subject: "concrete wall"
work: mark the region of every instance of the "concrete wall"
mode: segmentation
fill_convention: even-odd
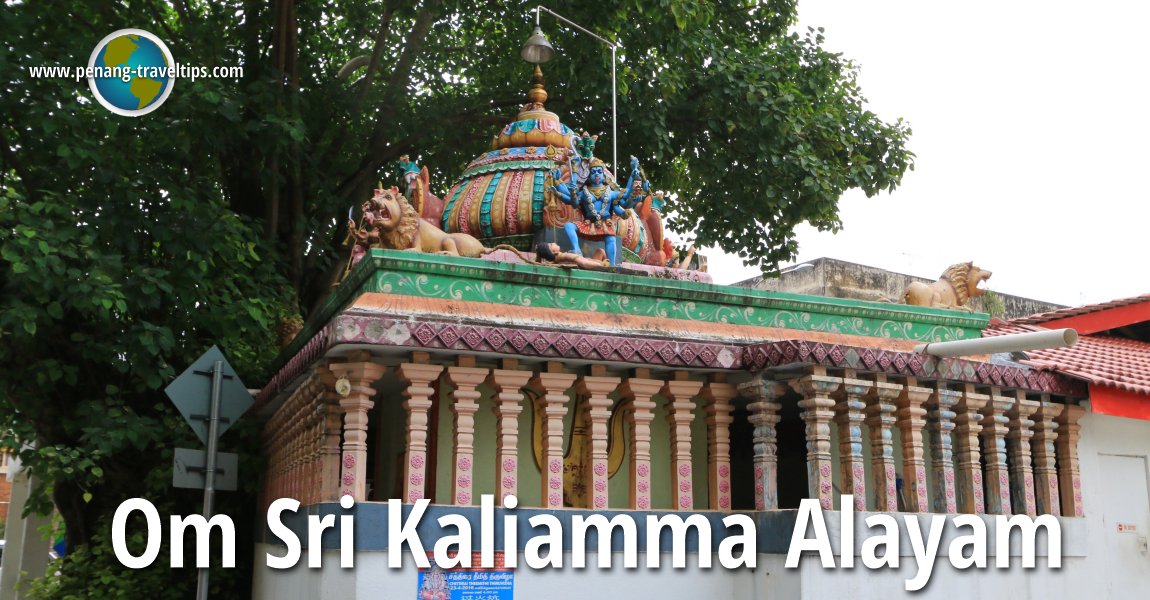
[[[807,263],[810,267],[793,268],[784,272],[777,278],[752,278],[734,285],[761,290],[860,300],[879,301],[887,299],[899,302],[902,294],[910,283],[915,281],[930,283],[936,281],[937,277],[921,277],[897,273],[878,268],[831,258],[819,258]],[[1061,305],[1005,294],[997,293],[1005,307],[1004,318],[1010,319],[1063,308]],[[976,312],[986,312],[982,297],[972,299],[970,305]],[[982,288],[993,289],[993,278]]]

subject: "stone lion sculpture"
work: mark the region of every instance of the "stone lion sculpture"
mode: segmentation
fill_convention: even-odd
[[[985,290],[978,288],[979,283],[989,280],[993,273],[982,269],[969,262],[952,265],[947,268],[936,282],[929,284],[914,282],[909,285],[902,296],[904,302],[909,305],[965,310],[972,311],[966,304],[970,298],[984,294]]]
[[[378,213],[371,225],[379,232],[378,248],[392,249],[444,254],[476,258],[480,257],[485,249],[481,242],[471,235],[464,233],[446,233],[420,216],[416,210],[395,187],[388,189],[377,189],[373,202]]]

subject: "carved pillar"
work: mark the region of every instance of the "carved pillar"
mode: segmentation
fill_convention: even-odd
[[[587,446],[588,455],[587,468],[584,473],[586,489],[589,495],[589,507],[600,511],[608,507],[608,453],[610,409],[612,402],[607,396],[619,386],[620,377],[607,377],[605,369],[602,365],[595,365],[591,367],[592,376],[581,376],[576,384],[576,389],[582,394],[587,395],[586,408],[587,422],[590,435],[590,442]]]
[[[317,490],[318,495],[317,500],[321,502],[339,501],[341,461],[340,448],[342,421],[342,413],[339,407],[340,396],[334,389],[336,377],[329,369],[321,369],[317,372],[321,382],[318,399],[321,414],[320,429],[318,478],[321,482]]]
[[[736,394],[736,388],[727,382],[724,375],[717,373],[703,389],[701,395],[705,402],[708,445],[708,483],[709,509],[726,511],[731,510],[730,425],[733,420],[731,413],[734,408],[730,401]]]
[[[1019,390],[1016,394],[1016,402],[1007,415],[1009,419],[1008,447],[1010,459],[1012,502],[1015,511],[1031,516],[1036,516],[1036,504],[1030,440],[1032,438],[1034,421],[1030,418],[1039,408],[1039,402],[1026,399],[1025,392]]]
[[[906,495],[906,510],[910,512],[929,512],[927,489],[928,485],[923,454],[922,432],[925,425],[924,417],[927,411],[922,405],[929,399],[931,392],[930,388],[918,387],[916,378],[908,377],[907,382],[896,401],[898,419],[897,425],[901,433],[904,488]]]
[[[563,508],[563,440],[564,436],[563,419],[566,414],[569,399],[567,393],[577,375],[562,372],[562,363],[552,361],[548,363],[545,371],[538,373],[530,380],[530,384],[542,393],[537,401],[537,408],[543,416],[543,431],[542,500],[544,508]]]
[[[778,508],[778,493],[777,424],[781,419],[781,404],[776,401],[786,393],[786,388],[776,381],[764,380],[760,374],[753,380],[739,386],[740,394],[749,399],[748,409],[750,414],[748,419],[753,427],[755,510],[774,510]]]
[[[902,392],[902,385],[887,382],[884,375],[875,375],[876,380],[866,397],[866,423],[869,429],[875,478],[876,498],[875,510],[885,512],[898,512],[897,480],[894,456],[893,433],[897,420],[896,415],[897,407],[895,403]]]
[[[863,397],[870,391],[874,383],[854,378],[854,372],[848,372],[840,389],[836,394],[835,421],[838,426],[839,440],[840,470],[843,493],[853,494],[855,510],[866,511],[866,490],[865,463],[863,453],[863,440],[861,427],[865,418],[864,411],[866,406]]]
[[[805,423],[809,496],[818,499],[822,508],[827,511],[833,508],[832,492],[833,488],[831,434],[830,424],[834,417],[835,401],[830,397],[842,384],[842,379],[825,376],[825,369],[814,367],[811,374],[792,381],[791,386],[803,396],[798,406],[803,409],[801,417]]]
[[[674,486],[673,497],[677,499],[674,506],[679,510],[693,510],[693,493],[691,441],[691,423],[694,417],[693,411],[695,406],[692,398],[699,393],[703,383],[688,380],[686,371],[677,371],[673,380],[667,381],[660,393],[669,400],[667,418],[670,428],[672,481]]]
[[[444,377],[455,388],[450,394],[452,401],[450,409],[454,416],[453,431],[453,458],[452,503],[456,505],[468,505],[472,503],[473,497],[474,444],[474,416],[479,407],[478,403],[481,393],[475,388],[487,378],[489,371],[485,368],[476,368],[473,356],[461,356],[457,358],[458,366],[448,366]]]
[[[433,405],[432,397],[435,392],[431,385],[439,376],[444,367],[426,363],[429,358],[426,353],[414,353],[412,362],[400,365],[397,371],[399,378],[407,385],[403,392],[405,399],[403,406],[407,414],[404,471],[404,500],[411,503],[426,497],[428,466],[429,412]]]
[[[651,399],[665,385],[662,381],[651,379],[648,369],[636,369],[631,377],[625,379],[619,389],[620,396],[627,401],[623,406],[630,426],[630,507],[637,510],[648,510],[651,506],[651,494],[650,449],[651,443],[650,424],[653,420],[656,404]]]
[[[1036,510],[1038,514],[1061,515],[1059,496],[1059,483],[1056,462],[1055,444],[1058,436],[1056,420],[1063,410],[1063,405],[1051,402],[1048,395],[1044,395],[1035,416],[1036,427],[1033,443],[1035,486],[1037,494]]]
[[[1014,399],[1006,396],[1002,396],[998,388],[992,388],[990,400],[982,410],[983,419],[982,428],[983,451],[986,464],[986,512],[990,514],[999,514],[1008,515],[1012,514],[1010,494],[1010,480],[1007,467],[1006,439],[1008,418],[1006,414],[1014,405]]]
[[[357,501],[366,500],[366,477],[368,412],[375,403],[370,398],[376,393],[372,384],[380,378],[387,369],[383,366],[369,361],[332,364],[329,368],[338,379],[346,379],[350,385],[348,393],[340,398],[339,404],[344,414],[344,424],[342,454],[342,467],[340,481],[340,496],[350,495]],[[337,382],[337,389],[341,386]]]
[[[933,389],[931,395],[926,404],[929,418],[928,424],[932,434],[932,479],[934,495],[933,512],[940,513],[953,514],[957,512],[954,465],[951,433],[955,428],[955,416],[954,407],[959,401],[961,393],[945,388],[943,383],[937,383]]]
[[[1079,466],[1078,443],[1081,427],[1078,420],[1086,413],[1083,407],[1067,403],[1057,418],[1059,433],[1056,444],[1058,475],[1061,492],[1062,515],[1069,517],[1082,517],[1084,513]]]
[[[957,481],[958,513],[980,514],[985,512],[982,465],[979,444],[979,435],[982,430],[980,422],[983,418],[980,412],[991,398],[987,395],[976,393],[973,385],[966,384],[955,407],[956,414],[955,447],[958,468]]]
[[[496,475],[499,480],[499,492],[496,505],[509,495],[517,495],[518,451],[517,445],[518,431],[518,418],[523,409],[522,401],[523,395],[521,389],[527,385],[532,375],[530,371],[519,371],[517,361],[513,359],[503,359],[503,369],[493,369],[486,383],[495,391],[495,403],[493,410],[498,420],[498,445],[496,457]]]

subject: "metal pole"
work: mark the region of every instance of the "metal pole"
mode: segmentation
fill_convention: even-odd
[[[619,176],[617,168],[617,144],[618,140],[617,129],[617,99],[616,76],[616,53],[618,45],[594,33],[569,19],[542,5],[537,5],[536,10],[536,26],[539,26],[540,10],[545,11],[567,24],[591,36],[601,42],[611,47],[612,55],[612,116],[613,168],[613,174],[617,181]]]
[[[612,137],[613,147],[613,175],[617,181],[620,176],[617,167],[617,144],[618,140],[617,129],[617,108],[616,103],[617,99],[616,80],[616,45],[611,45],[612,58],[612,71],[611,75],[612,87],[612,121],[613,133]],[[630,189],[625,192],[630,193]]]
[[[223,361],[216,360],[213,366],[207,441],[204,496],[202,513],[204,518],[210,520],[213,510],[215,475],[217,463],[219,416],[223,377]],[[196,596],[197,600],[208,600],[209,577],[210,572],[208,567],[199,569]]]

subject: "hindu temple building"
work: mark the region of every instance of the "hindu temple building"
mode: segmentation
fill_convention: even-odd
[[[717,524],[728,514],[748,514],[758,525],[757,568],[698,568],[699,538],[690,537],[688,569],[624,569],[617,555],[611,569],[570,567],[570,538],[564,569],[512,570],[513,592],[498,598],[887,598],[901,595],[915,568],[911,543],[902,544],[900,569],[824,569],[811,553],[794,570],[782,567],[802,499],[818,499],[836,546],[845,508],[856,512],[856,540],[868,535],[862,519],[877,513],[909,515],[928,530],[932,515],[945,515],[944,554],[957,516],[977,515],[995,538],[997,515],[1053,515],[1061,527],[1062,569],[1050,570],[1042,542],[1036,569],[1022,569],[1015,546],[1011,569],[954,570],[941,555],[923,597],[951,597],[959,589],[973,597],[1066,598],[1097,594],[1101,579],[1129,586],[1145,581],[1145,549],[1116,558],[1108,551],[1115,514],[1103,512],[1114,486],[1100,475],[1100,455],[1119,451],[1144,457],[1150,452],[1147,423],[1091,414],[1089,382],[1048,365],[986,355],[945,358],[915,350],[922,343],[978,339],[987,334],[988,315],[958,310],[803,295],[712,284],[706,274],[672,269],[627,241],[630,252],[618,269],[565,268],[502,250],[474,258],[371,247],[281,357],[276,375],[263,387],[254,410],[265,420],[263,507],[288,496],[304,506],[289,525],[310,548],[304,515],[355,514],[355,569],[340,569],[337,530],[323,537],[324,568],[268,569],[264,556],[285,554],[284,542],[268,531],[256,547],[255,599],[413,597],[452,598],[450,573],[420,572],[408,556],[402,569],[388,569],[388,499],[432,502],[421,539],[428,552],[442,535],[433,519],[457,513],[479,525],[481,496],[518,497],[518,508],[496,512],[518,515],[520,553],[533,515],[553,515],[568,524],[577,515],[626,513],[642,524],[647,515],[698,514]],[[557,168],[570,181],[569,152],[576,132],[543,107],[545,92],[538,81],[527,105],[445,194],[437,225],[448,233],[470,233],[490,248],[501,243],[528,249],[540,233],[581,215],[553,199],[547,179]],[[1131,513],[1123,522],[1145,537],[1150,517]],[[638,209],[631,216],[637,238],[655,233]],[[352,512],[338,506],[344,494],[357,501]],[[841,494],[853,495],[853,506],[840,506]],[[1111,576],[1118,565],[1136,575]]]

